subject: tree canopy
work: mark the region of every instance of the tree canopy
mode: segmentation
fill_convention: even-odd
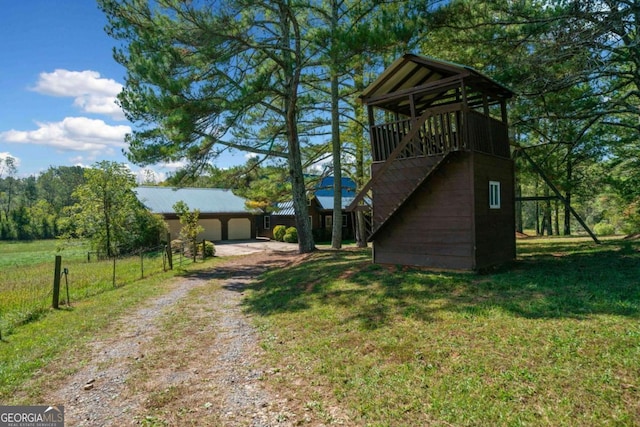
[[[141,165],[187,160],[188,166],[169,180],[173,185],[190,184],[223,186],[250,200],[250,205],[268,212],[277,201],[294,200],[301,251],[314,250],[307,214],[308,168],[322,160],[325,174],[348,175],[362,187],[367,181],[370,160],[367,117],[356,96],[388,65],[406,50],[471,66],[513,89],[517,95],[509,103],[509,118],[515,150],[526,150],[588,223],[627,233],[640,231],[640,55],[637,48],[639,3],[635,0],[526,0],[511,3],[503,0],[397,1],[353,1],[157,0],[99,0],[108,20],[107,31],[118,41],[114,58],[126,67],[125,88],[118,99],[134,126],[126,153],[130,160]],[[0,239],[52,237],[69,231],[69,221],[64,222],[64,208],[79,202],[76,190],[86,184],[85,168],[68,166],[54,167],[36,177],[20,177],[15,160],[3,157],[0,161]],[[557,202],[523,204],[519,214],[523,228],[564,234],[573,233],[567,207]],[[519,194],[544,197],[549,189],[533,170],[516,155]],[[215,157],[228,150],[241,150],[257,156],[245,165],[225,170],[216,167]],[[337,231],[341,215],[332,221]]]

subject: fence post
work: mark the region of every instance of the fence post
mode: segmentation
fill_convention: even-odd
[[[206,256],[205,251],[206,241],[207,240],[203,239],[202,246],[202,258],[204,262]]]
[[[173,270],[172,253],[171,238],[171,234],[169,233],[167,233],[167,255],[169,267],[170,270]]]
[[[144,250],[140,249],[140,254],[141,272],[141,279],[144,278],[144,270],[143,251]]]
[[[61,265],[61,255],[56,255],[55,258],[54,279],[53,288],[53,297],[52,306],[55,310],[59,308],[59,295],[60,287]]]
[[[116,287],[116,257],[114,254],[113,259],[113,268],[112,283],[113,287]]]
[[[63,272],[65,276],[65,280],[67,299],[67,307],[70,307],[70,298],[68,280],[68,269],[64,267]]]

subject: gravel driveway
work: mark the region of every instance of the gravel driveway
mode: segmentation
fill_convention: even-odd
[[[47,402],[64,405],[66,426],[117,426],[134,425],[157,426],[246,426],[257,427],[302,425],[319,426],[326,425],[304,409],[304,402],[296,402],[292,397],[275,394],[264,379],[278,371],[262,364],[258,336],[250,320],[241,308],[244,288],[263,272],[298,260],[297,245],[267,241],[216,243],[216,256],[231,257],[213,269],[177,279],[169,292],[147,303],[136,311],[115,321],[108,338],[92,340],[89,353],[63,363],[77,368],[58,383],[44,396]],[[336,424],[349,425],[341,420]]]

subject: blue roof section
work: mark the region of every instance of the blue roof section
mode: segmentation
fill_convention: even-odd
[[[333,210],[333,206],[334,202],[333,198],[334,190],[333,192],[334,176],[328,176],[321,179],[319,183],[316,185],[314,193],[321,210]],[[342,183],[342,196],[341,207],[344,211],[351,203],[356,195],[356,184],[351,178],[343,177],[341,181]],[[292,201],[287,201],[276,204],[276,210],[271,214],[277,216],[294,216],[295,214]]]
[[[328,176],[323,178],[318,184],[315,191],[315,195],[321,197],[328,196],[332,197],[334,193],[333,190],[334,180],[334,176]],[[355,197],[356,193],[356,183],[352,179],[344,176],[341,180],[342,188],[342,197]]]
[[[246,213],[249,211],[245,206],[245,199],[234,195],[231,190],[212,188],[185,188],[163,187],[153,187],[144,186],[134,188],[134,192],[140,201],[153,213],[161,214],[174,213],[175,211],[173,207],[178,201],[182,201],[187,205],[190,210],[198,210],[202,213]]]

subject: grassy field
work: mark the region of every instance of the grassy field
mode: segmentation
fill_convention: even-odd
[[[5,336],[12,332],[14,328],[39,318],[49,312],[52,302],[55,257],[59,254],[62,258],[62,268],[67,270],[68,274],[61,277],[60,302],[66,302],[68,285],[70,303],[77,302],[122,285],[136,281],[145,276],[164,273],[165,267],[161,253],[145,254],[142,262],[139,256],[118,259],[115,264],[111,261],[96,262],[95,255],[92,262],[87,261],[88,246],[82,242],[65,242],[54,240],[44,240],[31,242],[0,242],[0,268],[2,272],[0,283],[0,333]],[[185,263],[191,263],[185,259]]]
[[[169,289],[172,277],[191,270],[209,267],[220,260],[212,259],[194,264],[188,259],[174,259],[175,270],[163,271],[161,260],[145,258],[145,277],[141,278],[140,260],[138,256],[116,261],[117,287],[112,285],[113,265],[111,261],[86,263],[86,248],[82,245],[71,249],[67,248],[60,252],[55,241],[40,241],[28,243],[0,243],[0,251],[4,265],[4,279],[0,283],[0,320],[4,319],[5,330],[0,345],[0,402],[11,402],[17,389],[28,396],[38,396],[42,389],[27,390],[23,388],[24,383],[37,377],[41,368],[67,351],[81,351],[93,337],[99,334],[108,334],[112,322],[149,298],[163,294]],[[53,273],[53,260],[56,254],[63,254],[63,266],[70,266],[71,307],[61,305],[61,310],[52,310],[50,290]],[[68,372],[75,370],[76,366],[68,366]],[[18,322],[7,328],[8,321]]]
[[[488,274],[437,272],[393,266],[371,265],[369,250],[323,251],[312,255],[306,263],[267,273],[252,289],[245,308],[257,318],[271,364],[280,368],[269,380],[277,387],[290,390],[292,383],[310,410],[324,412],[328,423],[331,419],[330,402],[347,409],[358,426],[542,425],[551,426],[640,425],[640,243],[609,239],[600,246],[581,238],[519,240],[517,261],[507,268]]]
[[[61,255],[67,258],[75,261],[80,260],[85,260],[88,248],[85,242],[67,242],[60,240],[39,240],[35,241],[21,242],[6,241],[0,242],[0,269],[4,270],[8,268],[17,267],[23,268],[30,265],[34,265],[52,262],[56,255]]]

